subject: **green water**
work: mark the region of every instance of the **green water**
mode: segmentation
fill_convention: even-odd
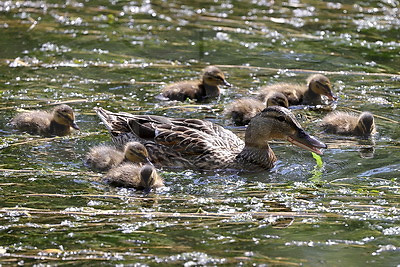
[[[381,266],[397,266],[400,262],[400,195],[399,191],[400,155],[399,99],[400,91],[400,1],[228,1],[147,1],[56,1],[0,1],[0,133],[1,137],[0,186],[0,265],[29,264],[115,264],[244,265],[362,266],[366,264]],[[279,160],[274,170],[256,174],[238,174],[184,170],[160,170],[167,186],[149,196],[133,190],[110,187],[98,181],[99,175],[83,167],[83,157],[90,147],[111,141],[92,108],[100,106],[108,109],[136,113],[207,119],[225,126],[242,136],[244,128],[235,128],[222,114],[223,108],[235,98],[247,95],[261,86],[281,81],[303,82],[312,71],[323,71],[331,80],[338,97],[337,110],[371,111],[375,114],[378,132],[374,139],[362,142],[356,139],[323,134],[314,126],[327,111],[294,110],[304,128],[329,145],[320,168],[309,152],[282,142],[273,142],[272,147]],[[70,101],[82,131],[68,137],[47,139],[14,131],[6,124],[21,109],[49,109],[54,102]],[[209,64],[219,65],[234,86],[225,90],[219,101],[203,104],[161,102],[155,98],[165,83],[198,77],[202,68]]]

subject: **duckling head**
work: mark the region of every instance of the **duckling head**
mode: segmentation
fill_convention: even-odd
[[[80,130],[79,126],[76,124],[75,120],[75,116],[73,110],[70,106],[63,104],[58,106],[53,110],[53,113],[54,121],[58,123],[59,124],[69,126],[77,130]]]
[[[319,95],[323,95],[327,96],[329,100],[335,100],[338,98],[333,94],[332,90],[332,86],[330,80],[325,76],[321,74],[314,74],[309,77],[307,81],[308,87],[315,93]]]
[[[273,92],[267,96],[267,102],[266,100],[267,106],[267,107],[272,106],[279,106],[286,107],[286,109],[289,105],[287,97],[283,94],[279,92]]]
[[[146,163],[150,164],[148,152],[144,145],[138,142],[130,142],[126,144],[124,152],[125,156],[126,159],[132,162],[137,163]]]
[[[228,87],[231,87],[231,84],[227,82],[223,73],[220,69],[214,66],[209,66],[204,69],[203,78],[203,82],[208,85],[213,86],[224,85]]]
[[[357,127],[361,134],[361,135],[368,136],[374,133],[375,132],[375,128],[374,117],[372,113],[368,112],[364,112],[362,113],[361,113],[358,120]]]
[[[140,175],[141,180],[143,184],[145,194],[146,193],[148,193],[154,185],[157,179],[158,179],[158,175],[156,170],[152,165],[146,164],[141,168]]]
[[[321,155],[322,153],[319,149],[328,147],[325,144],[305,132],[293,114],[286,108],[279,106],[272,106],[265,109],[251,120],[245,134],[245,140],[246,146],[250,146],[260,148],[268,148],[268,141],[274,139],[279,139],[286,140],[297,146]]]

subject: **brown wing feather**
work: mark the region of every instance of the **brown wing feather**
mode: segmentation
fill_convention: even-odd
[[[97,113],[106,125],[112,135],[114,140],[119,139],[118,142],[126,142],[130,139],[135,139],[145,144],[149,152],[152,162],[160,162],[160,165],[169,165],[196,166],[196,164],[203,164],[206,159],[210,159],[215,160],[215,165],[220,166],[222,162],[232,162],[234,158],[244,147],[244,142],[230,131],[220,126],[207,121],[195,119],[174,119],[152,115],[136,115],[125,113],[114,113],[100,109],[96,109]],[[175,158],[175,162],[170,158]],[[210,164],[209,160],[206,163]]]

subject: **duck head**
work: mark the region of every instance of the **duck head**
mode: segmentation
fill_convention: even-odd
[[[265,109],[251,120],[246,131],[245,140],[246,146],[250,146],[260,148],[268,148],[268,140],[277,139],[286,140],[295,145],[302,148],[321,155],[321,148],[328,148],[325,144],[305,132],[292,113],[286,108],[278,106],[272,106]]]
[[[231,87],[231,84],[227,82],[223,73],[220,69],[214,66],[209,66],[204,69],[203,77],[202,75],[203,81],[204,83],[209,85],[212,86],[225,85],[223,86]]]
[[[323,95],[328,97],[329,100],[335,100],[338,98],[333,94],[332,90],[332,86],[330,80],[325,76],[321,74],[314,74],[309,77],[307,81],[308,87],[315,93],[319,95]]]
[[[70,106],[64,104],[56,107],[53,111],[53,115],[55,122],[57,122],[59,124],[69,126],[77,130],[80,130],[79,126],[76,124],[75,120],[75,116],[73,110]]]

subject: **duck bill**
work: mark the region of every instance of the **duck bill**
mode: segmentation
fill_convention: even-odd
[[[231,87],[233,85],[231,84],[224,79],[223,81],[223,85],[229,87]]]
[[[80,130],[79,126],[73,121],[70,126],[75,129],[78,130]]]
[[[324,154],[323,153],[320,149],[325,148],[327,148],[326,144],[323,143],[318,140],[314,137],[311,136],[302,130],[300,130],[296,135],[292,135],[288,136],[287,140],[291,143],[297,146],[320,155]]]

